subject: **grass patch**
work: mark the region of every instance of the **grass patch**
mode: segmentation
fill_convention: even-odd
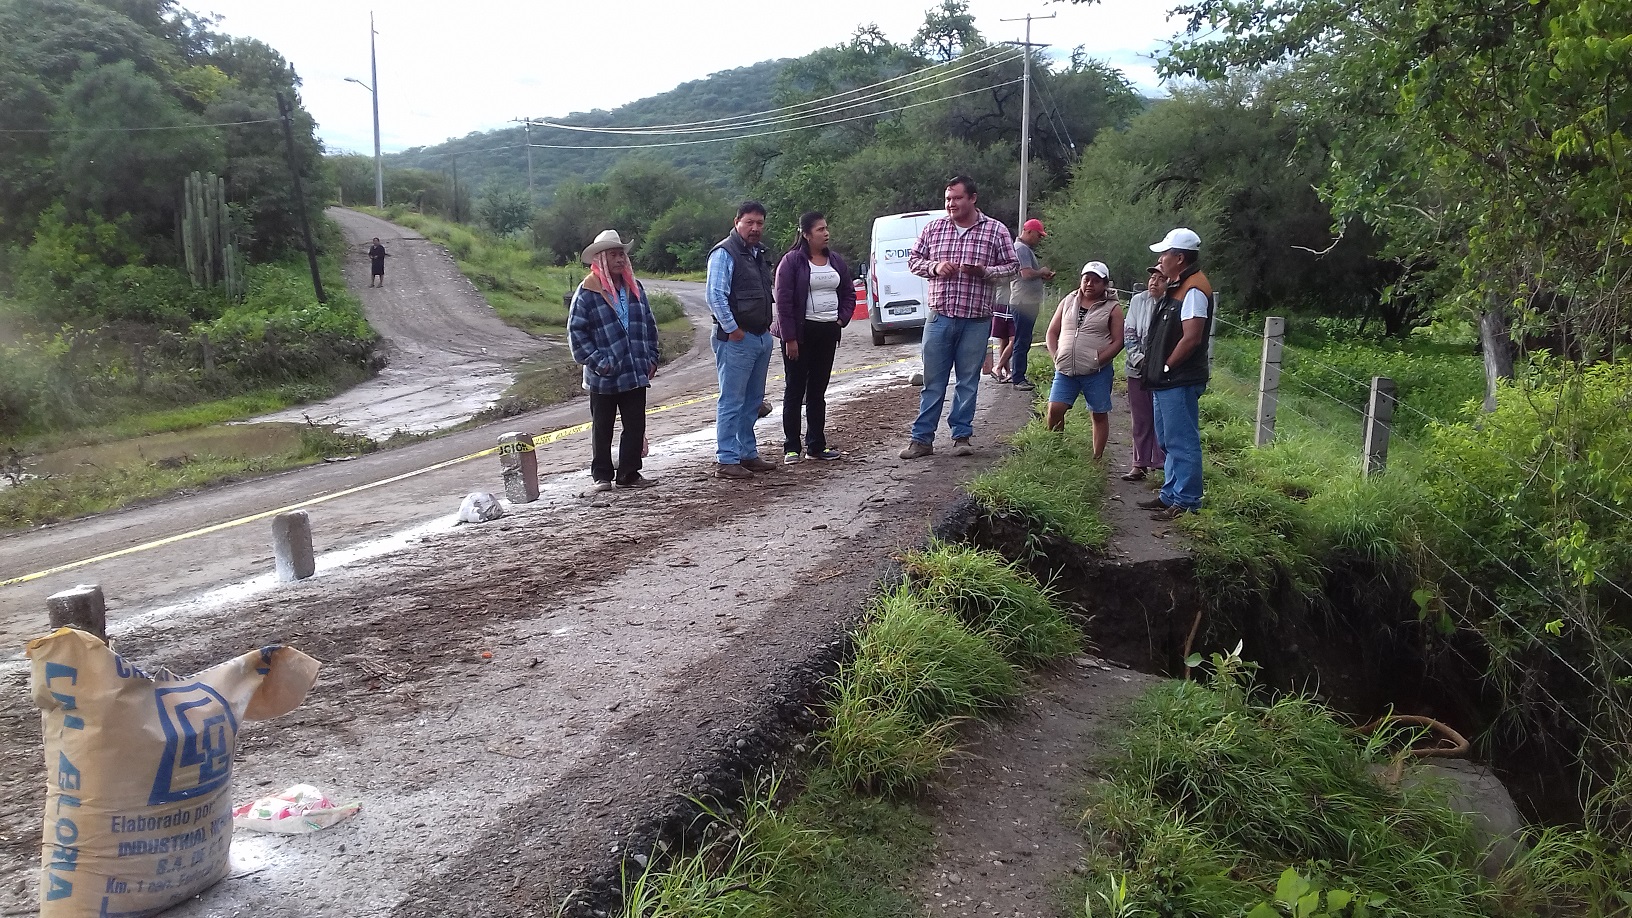
[[[830,771],[818,770],[790,800],[780,799],[786,787],[773,777],[759,782],[737,813],[707,812],[703,843],[666,863],[625,879],[623,917],[654,918],[661,916],[737,916],[747,918],[905,918],[919,914],[918,904],[902,891],[913,865],[927,853],[932,837],[926,820],[907,805],[853,795]]]
[[[975,550],[962,545],[935,542],[926,550],[909,554],[904,561],[910,588],[930,607],[950,611],[1007,659],[1022,665],[1035,665],[1075,652],[1080,648],[1081,634],[1058,610],[1053,592],[1016,565],[991,552]]]
[[[959,723],[1008,705],[1022,690],[1020,662],[1037,662],[1075,650],[1076,642],[1050,594],[1026,574],[993,554],[938,544],[907,559],[908,582],[875,600],[872,618],[858,638],[856,654],[834,679],[829,702],[829,724],[820,734],[819,761],[804,787],[779,811],[775,781],[762,782],[741,811],[691,852],[625,880],[625,917],[636,918],[673,915],[808,916],[812,918],[905,918],[922,914],[917,898],[906,891],[932,840],[927,820],[905,799],[925,785],[957,746]]]
[[[1022,516],[1032,531],[1054,535],[1086,547],[1101,548],[1107,545],[1112,529],[1100,519],[1097,509],[1104,493],[1106,466],[1093,462],[1091,429],[1084,423],[1068,423],[1064,432],[1050,432],[1042,420],[1034,418],[1013,437],[1014,452],[970,483],[968,490],[988,511]]]
[[[1373,774],[1397,762],[1389,751],[1398,737],[1380,735],[1365,743],[1339,725],[1325,708],[1300,695],[1262,703],[1249,694],[1239,659],[1216,657],[1213,683],[1172,682],[1154,688],[1137,703],[1116,754],[1101,771],[1107,781],[1093,789],[1084,825],[1090,840],[1089,879],[1083,893],[1087,914],[1109,914],[1112,900],[1120,900],[1120,914],[1206,915],[1241,914],[1272,897],[1283,872],[1291,867],[1317,887],[1342,890],[1370,901],[1372,914],[1448,918],[1498,914],[1496,888],[1480,874],[1481,853],[1466,817],[1449,810],[1442,787],[1431,781],[1386,786]]]
[[[379,448],[370,438],[339,435],[318,427],[302,431],[299,446],[276,455],[252,458],[186,457],[97,468],[47,478],[27,480],[0,491],[0,529],[25,528],[120,508],[142,501],[314,463],[326,457],[367,453]]]

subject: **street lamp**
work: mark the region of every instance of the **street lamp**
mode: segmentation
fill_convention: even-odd
[[[371,12],[370,21],[371,37],[370,41],[371,53],[371,85],[354,78],[345,78],[345,82],[351,82],[364,87],[371,93],[373,114],[375,177],[375,203],[377,208],[384,209],[383,178],[383,164],[381,156],[381,143],[377,86],[377,61],[375,51],[375,34],[373,16]]]

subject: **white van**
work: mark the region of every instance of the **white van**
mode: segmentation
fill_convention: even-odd
[[[872,338],[875,345],[885,344],[887,334],[923,328],[929,315],[927,280],[911,273],[908,267],[908,257],[922,230],[929,222],[948,213],[943,209],[889,215],[876,218],[872,230],[867,299]]]

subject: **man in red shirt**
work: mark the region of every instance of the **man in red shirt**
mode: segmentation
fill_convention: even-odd
[[[956,371],[956,389],[948,421],[954,444],[953,455],[972,455],[972,424],[982,365],[986,354],[995,298],[995,283],[1012,277],[1019,269],[1012,237],[1004,224],[983,214],[976,206],[977,192],[973,179],[962,175],[950,179],[945,188],[945,205],[949,216],[931,221],[921,233],[908,258],[909,271],[928,280],[930,316],[923,331],[924,385],[921,394],[920,411],[912,427],[911,441],[900,454],[905,460],[932,455],[935,431],[940,422],[949,379]]]

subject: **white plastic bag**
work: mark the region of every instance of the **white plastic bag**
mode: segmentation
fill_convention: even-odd
[[[297,784],[278,794],[260,798],[251,803],[240,806],[233,811],[234,827],[240,829],[287,834],[297,834],[317,831],[333,825],[355,814],[361,807],[361,803],[335,804],[318,788],[305,784]]]
[[[463,501],[458,518],[463,523],[477,523],[497,520],[504,516],[503,507],[493,494],[486,492],[471,492]]]
[[[240,721],[276,718],[300,705],[315,680],[319,662],[289,647],[265,647],[186,678],[162,670],[148,675],[85,631],[64,628],[27,644],[32,666],[31,694],[42,713],[47,783],[40,889],[42,918],[89,918],[108,915],[148,916],[189,898],[219,880],[229,869],[232,767]]]

